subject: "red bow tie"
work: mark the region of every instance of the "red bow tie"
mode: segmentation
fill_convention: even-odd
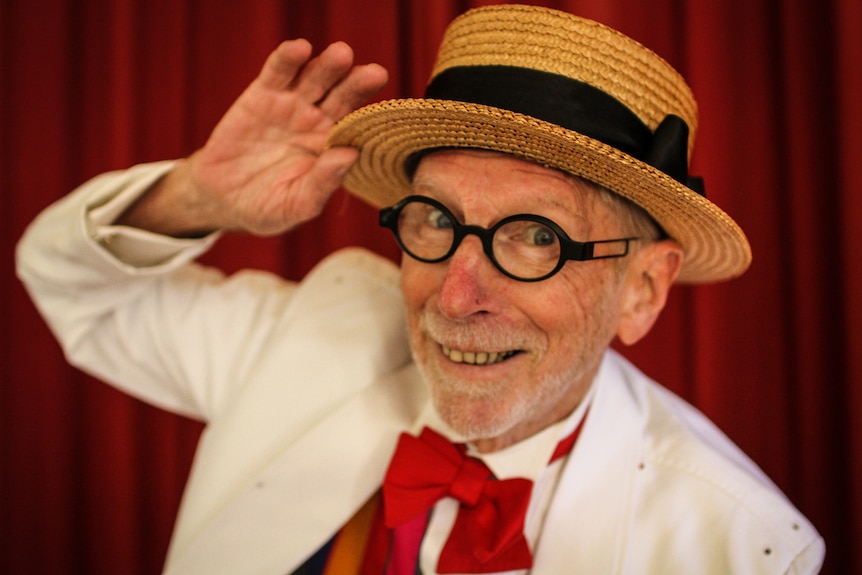
[[[401,435],[383,485],[385,527],[394,528],[428,512],[438,500],[448,495],[462,502],[453,528],[440,556],[437,569],[441,573],[486,573],[531,568],[532,555],[522,530],[533,485],[532,481],[521,478],[495,480],[487,466],[477,459],[466,456],[464,448],[456,446],[432,430],[425,428],[418,439],[406,433]]]

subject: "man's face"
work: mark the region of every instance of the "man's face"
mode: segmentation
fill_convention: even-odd
[[[427,382],[438,412],[452,428],[473,441],[483,450],[496,450],[526,437],[567,416],[582,399],[617,328],[622,287],[619,259],[567,263],[560,272],[548,279],[534,283],[516,281],[501,274],[483,252],[479,237],[468,235],[451,258],[436,264],[422,263],[405,255],[402,264],[402,285],[413,352]],[[524,212],[544,216],[558,223],[572,239],[581,241],[619,238],[627,235],[593,189],[559,172],[501,154],[477,151],[441,151],[423,158],[414,178],[414,193],[431,197],[445,204],[462,223],[489,227],[507,216]]]

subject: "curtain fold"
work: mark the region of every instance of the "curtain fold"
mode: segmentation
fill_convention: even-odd
[[[258,71],[268,53],[284,38],[305,36],[319,49],[335,39],[350,42],[360,61],[376,61],[390,69],[391,81],[379,98],[420,96],[446,23],[466,8],[500,2],[472,0],[382,0],[361,6],[352,0],[241,2],[90,0],[8,0],[0,4],[0,425],[0,573],[158,573],[202,425],[146,406],[70,367],[14,275],[13,248],[28,222],[43,208],[95,174],[147,161],[182,157],[201,145],[224,111]],[[748,233],[754,252],[754,267],[741,279],[713,286],[674,288],[668,308],[645,341],[623,351],[647,372],[703,410],[767,472],[814,523],[827,540],[826,574],[862,572],[862,438],[862,267],[862,184],[857,172],[862,153],[862,4],[857,0],[727,0],[719,3],[700,0],[550,0],[526,2],[564,9],[614,26],[663,55],[689,79],[700,105],[701,119],[692,172],[705,177],[708,196],[730,213]],[[374,210],[344,192],[337,194],[320,219],[280,238],[226,237],[204,260],[230,271],[252,266],[298,279],[326,254],[346,245],[364,245],[395,260],[400,256],[390,237],[376,227]]]

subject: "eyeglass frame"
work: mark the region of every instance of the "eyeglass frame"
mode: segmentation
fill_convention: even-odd
[[[428,263],[438,263],[449,259],[456,251],[465,237],[472,234],[480,239],[485,254],[497,270],[507,277],[522,282],[537,282],[550,278],[560,271],[568,261],[587,261],[620,258],[628,256],[630,243],[641,238],[632,236],[623,238],[582,242],[571,239],[568,235],[556,222],[540,215],[525,213],[508,216],[500,220],[489,228],[461,223],[448,207],[436,199],[427,196],[409,195],[392,206],[379,210],[379,225],[392,231],[396,241],[402,251],[417,261]],[[515,275],[503,267],[496,258],[493,251],[493,239],[496,232],[505,225],[514,221],[531,221],[547,227],[556,235],[560,243],[560,252],[557,264],[547,274],[534,278],[525,278]],[[419,257],[404,245],[399,229],[400,214],[405,207],[412,202],[425,203],[438,209],[452,221],[452,243],[447,252],[439,258],[427,258]],[[621,253],[595,255],[595,246],[623,241],[626,245]]]

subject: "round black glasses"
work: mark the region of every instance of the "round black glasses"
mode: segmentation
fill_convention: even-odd
[[[504,218],[490,228],[460,223],[446,206],[431,197],[409,195],[393,206],[381,210],[379,216],[380,225],[391,230],[402,250],[414,259],[428,263],[442,262],[452,256],[466,235],[473,234],[479,237],[486,255],[500,272],[513,279],[528,282],[540,281],[549,278],[560,270],[568,260],[582,261],[624,257],[629,253],[629,245],[636,237],[585,242],[574,241],[555,223],[547,218],[531,214],[518,214]]]

